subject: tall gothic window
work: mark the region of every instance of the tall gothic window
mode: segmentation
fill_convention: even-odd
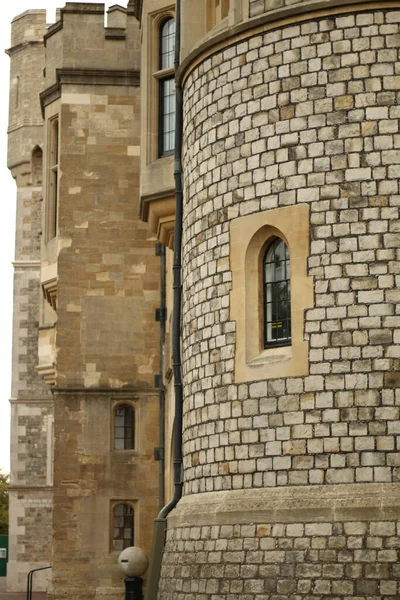
[[[159,156],[164,156],[173,153],[174,149],[175,135],[175,82],[173,69],[174,63],[175,39],[175,22],[173,18],[169,18],[161,24],[159,32],[159,138]]]
[[[113,550],[117,551],[121,551],[129,547],[134,545],[134,509],[128,504],[117,504],[113,509]]]
[[[288,249],[286,245],[282,239],[276,238],[267,248],[264,256],[263,263],[264,305],[264,347],[282,346],[291,344],[291,316],[290,293],[290,261]]]
[[[133,406],[127,404],[117,405],[114,411],[114,449],[121,450],[134,449],[135,418],[135,410]]]
[[[49,148],[49,177],[48,200],[47,223],[47,239],[49,240],[55,237],[57,233],[58,211],[58,193],[59,171],[59,123],[58,118],[53,118],[50,123]]]

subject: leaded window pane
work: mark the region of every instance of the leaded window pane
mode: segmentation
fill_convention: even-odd
[[[129,405],[118,405],[114,412],[114,448],[119,450],[126,449],[133,449],[134,447],[135,412],[133,407]]]
[[[120,504],[115,506],[113,512],[113,549],[119,551],[134,545],[134,510],[129,504]]]
[[[268,247],[264,256],[263,264],[264,284],[264,347],[288,345],[291,341],[291,318],[290,295],[290,260],[287,246],[281,239],[276,238]]]
[[[160,81],[160,154],[163,155],[172,153],[174,149],[175,139],[175,82],[174,78],[169,78]]]
[[[173,67],[174,63],[175,41],[175,23],[174,19],[170,18],[162,24],[160,32],[160,69],[165,69]]]

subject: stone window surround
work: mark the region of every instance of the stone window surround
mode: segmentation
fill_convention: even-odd
[[[149,42],[147,55],[149,60],[147,72],[149,77],[148,84],[149,116],[147,141],[148,139],[147,158],[149,163],[163,158],[159,153],[159,87],[161,79],[166,79],[174,74],[174,67],[160,70],[159,65],[160,50],[159,46],[160,42],[160,29],[164,22],[170,18],[175,19],[175,11],[174,6],[170,6],[149,15],[149,19],[148,28],[149,34],[148,38]]]
[[[237,218],[231,224],[231,264],[232,276],[231,307],[231,318],[236,324],[235,383],[284,377],[309,375],[308,351],[308,343],[304,338],[304,311],[313,306],[313,279],[307,276],[307,260],[309,253],[309,207],[305,204],[279,208]],[[280,237],[288,246],[291,264],[291,301],[292,341],[290,346],[263,349],[262,259],[266,248],[273,237]]]
[[[111,442],[111,451],[114,453],[124,453],[137,454],[139,446],[140,441],[138,428],[139,416],[138,411],[139,411],[137,402],[133,400],[127,399],[120,399],[122,400],[112,402],[111,411],[111,434],[110,438]],[[117,408],[122,405],[128,405],[132,407],[134,411],[135,416],[134,431],[134,448],[130,449],[115,449],[115,412]]]

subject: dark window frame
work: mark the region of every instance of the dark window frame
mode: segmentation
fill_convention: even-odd
[[[292,341],[291,334],[291,308],[290,285],[290,258],[288,248],[285,242],[280,237],[275,237],[267,246],[264,253],[262,262],[263,280],[263,309],[264,349],[279,347],[290,346]],[[276,278],[277,265],[276,260],[276,251],[282,243],[284,247],[284,256],[283,263],[284,277],[279,279]],[[278,301],[277,293],[281,294],[278,285],[284,293],[286,306]],[[270,279],[267,276],[267,265],[273,265],[274,276]],[[279,338],[272,335],[273,328],[276,333],[278,329],[282,329],[282,333],[287,333]],[[273,253],[273,259],[269,260],[271,250]]]

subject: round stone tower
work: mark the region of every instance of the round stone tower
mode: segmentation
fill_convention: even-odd
[[[169,518],[159,598],[163,600],[238,600],[329,598],[381,599],[399,597],[400,467],[399,441],[400,377],[399,261],[400,103],[400,3],[392,2],[361,3],[249,0],[241,23],[220,25],[186,58],[179,75],[184,90],[183,365],[184,387],[184,496]]]

